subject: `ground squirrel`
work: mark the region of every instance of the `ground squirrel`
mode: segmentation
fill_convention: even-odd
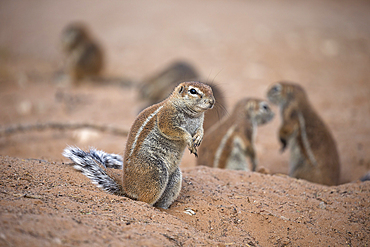
[[[339,157],[335,142],[329,130],[310,104],[307,96],[303,88],[297,84],[285,82],[273,84],[268,91],[267,96],[270,101],[280,107],[281,112],[282,124],[279,130],[279,138],[282,144],[282,152],[288,144],[290,149],[289,176],[304,179],[313,182],[328,185],[337,185],[339,181],[340,171],[340,164]]]
[[[215,101],[211,89],[208,85],[197,82],[184,82],[177,86],[173,92],[167,99],[144,110],[139,114],[132,126],[127,140],[124,160],[121,156],[107,154],[101,151],[91,150],[88,154],[77,148],[69,147],[65,149],[63,155],[71,159],[75,164],[75,168],[81,171],[100,187],[114,194],[123,195],[136,200],[143,201],[160,208],[168,208],[178,196],[181,188],[182,175],[179,166],[185,147],[189,148],[190,152],[197,155],[197,149],[203,138],[203,128],[204,112],[213,107]],[[106,167],[123,168],[123,182],[112,179],[96,162],[100,163]]]
[[[198,80],[200,76],[194,67],[190,63],[183,61],[177,61],[172,63],[166,68],[153,76],[148,78],[144,80],[140,87],[139,92],[139,100],[143,102],[145,108],[146,107],[159,102],[166,98],[173,90],[177,86],[183,81]],[[216,102],[216,104],[214,108],[206,112],[203,127],[205,131],[209,129],[213,124],[218,122],[226,113],[225,109],[225,101],[221,89],[213,83],[206,82],[212,89]]]
[[[267,123],[273,118],[274,114],[271,110],[267,102],[258,99],[248,98],[244,98],[237,103],[233,111],[229,117],[225,118],[219,123],[213,126],[205,135],[202,145],[199,149],[199,157],[197,160],[197,165],[204,165],[213,167],[237,170],[250,170],[255,171],[257,164],[256,156],[254,146],[254,139],[257,130],[257,126]],[[250,162],[247,161],[249,156]]]
[[[63,50],[66,55],[66,68],[73,82],[77,82],[82,79],[92,77],[99,75],[102,70],[104,62],[103,52],[100,46],[93,38],[90,34],[88,28],[81,23],[72,23],[65,28],[62,32],[61,38],[61,42]]]

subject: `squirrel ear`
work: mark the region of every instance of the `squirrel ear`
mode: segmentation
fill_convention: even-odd
[[[181,86],[179,92],[181,94],[183,92],[184,86]]]
[[[255,106],[253,102],[249,101],[250,102],[247,102],[246,108],[245,106],[246,111],[250,111],[254,109]]]

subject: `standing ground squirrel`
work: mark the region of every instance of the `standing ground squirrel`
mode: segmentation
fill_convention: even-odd
[[[289,144],[290,152],[289,176],[304,179],[313,182],[328,185],[337,185],[339,181],[340,171],[340,165],[339,156],[337,151],[336,144],[329,130],[310,104],[303,88],[297,84],[283,82],[272,85],[268,91],[267,96],[270,101],[280,107],[281,112],[282,124],[279,131],[279,138],[282,144],[282,152]]]
[[[139,90],[139,100],[144,103],[144,107],[155,104],[161,101],[167,97],[173,90],[177,86],[184,81],[199,80],[199,76],[198,73],[192,65],[186,62],[182,61],[176,61],[168,66],[167,68],[155,75],[149,78],[145,79],[141,86]],[[205,113],[205,118],[203,127],[205,131],[219,120],[224,116],[226,112],[223,108],[225,107],[225,103],[222,91],[221,92],[220,88],[213,83],[205,83],[212,88],[213,94],[216,101],[215,107]]]
[[[215,102],[211,88],[207,85],[197,82],[185,82],[177,86],[171,95],[165,100],[142,111],[136,119],[131,128],[126,145],[125,156],[122,163],[122,157],[94,150],[87,153],[77,148],[69,147],[65,149],[63,155],[71,159],[75,164],[75,168],[80,170],[96,184],[111,193],[126,196],[133,199],[145,202],[156,207],[168,208],[178,196],[181,188],[182,175],[179,166],[186,145],[193,154],[197,155],[197,149],[203,138],[203,128],[204,112],[213,107]],[[117,181],[108,176],[105,171],[95,162],[100,163],[108,168],[123,168],[123,181]]]
[[[254,147],[254,140],[257,130],[257,126],[267,123],[273,118],[274,114],[266,102],[258,99],[244,98],[237,103],[233,111],[229,117],[225,118],[218,124],[213,126],[205,135],[203,143],[199,150],[199,157],[197,160],[197,165],[204,165],[213,167],[237,170],[256,170],[257,162]],[[248,156],[250,159],[250,164],[247,160]]]
[[[71,79],[75,82],[88,77],[93,77],[99,75],[103,67],[104,60],[103,56],[103,52],[101,48],[97,42],[93,39],[88,30],[87,27],[80,23],[72,23],[65,28],[62,33],[61,38],[62,47],[66,55],[66,67]]]

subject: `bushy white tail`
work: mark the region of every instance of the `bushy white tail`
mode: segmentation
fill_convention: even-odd
[[[74,168],[82,172],[86,176],[91,179],[93,184],[95,184],[99,187],[110,193],[118,195],[122,195],[123,194],[121,186],[112,178],[104,171],[98,163],[102,165],[107,168],[122,169],[123,167],[123,160],[121,156],[116,154],[109,154],[102,151],[91,148],[89,152],[86,152],[77,147],[68,147],[64,149],[62,155],[74,162]]]

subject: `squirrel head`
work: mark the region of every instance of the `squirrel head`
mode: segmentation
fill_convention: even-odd
[[[252,122],[258,124],[256,125],[261,125],[266,123],[272,120],[275,114],[274,113],[271,109],[269,105],[266,101],[254,98],[246,98],[239,100],[239,101],[235,107],[234,114],[238,117],[240,117],[248,119]]]
[[[61,37],[62,48],[66,51],[69,52],[71,51],[80,45],[92,39],[91,38],[88,29],[84,24],[76,22],[77,23],[72,23],[67,26],[63,31]]]
[[[250,115],[252,119],[257,125],[261,125],[266,123],[272,120],[275,114],[272,111],[267,102],[262,100],[256,99],[252,99],[248,102],[252,102],[252,104],[246,107],[249,108]]]
[[[211,87],[203,83],[199,82],[183,82],[177,86],[171,96],[171,97],[174,102],[176,106],[186,110],[187,111],[192,114],[196,114],[201,113],[207,110],[212,108],[215,103],[215,101]]]
[[[269,89],[267,93],[267,97],[271,103],[281,106],[293,101],[305,101],[307,100],[305,91],[304,90],[300,85],[294,83],[286,82],[278,82],[280,83],[273,84]]]

